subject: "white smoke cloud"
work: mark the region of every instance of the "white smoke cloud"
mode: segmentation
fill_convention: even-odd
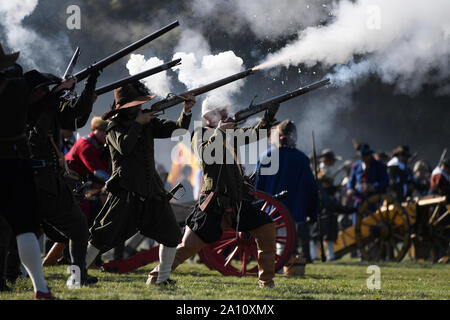
[[[176,67],[178,74],[178,80],[184,84],[190,90],[221,79],[244,70],[243,60],[235,55],[233,51],[227,51],[214,55],[211,54],[200,57],[193,53],[177,52],[172,59],[182,58],[182,64]],[[202,105],[202,113],[219,106],[223,106],[232,105],[232,98],[234,94],[238,93],[244,84],[244,80],[239,80],[213,90],[204,95],[205,100]]]
[[[167,70],[156,74],[143,79],[141,81],[151,92],[157,95],[164,97],[172,90],[171,81],[171,77],[167,74]],[[129,71],[130,75],[133,75],[158,66],[165,62],[156,57],[152,57],[148,59],[145,59],[145,56],[140,54],[131,54],[130,58],[126,65],[126,66]]]
[[[181,58],[181,64],[171,69],[178,74],[177,80],[186,86],[187,90],[194,89],[242,71],[244,70],[243,60],[235,55],[234,51],[227,51],[216,54],[212,54],[208,43],[202,35],[192,30],[186,29],[181,36],[179,42],[175,48],[176,53],[173,56],[173,60]],[[231,105],[233,100],[233,95],[239,92],[244,84],[244,80],[239,80],[213,90],[200,97],[215,104]],[[143,83],[153,92],[159,95],[164,96],[172,90],[173,86],[171,77],[167,76],[165,71],[147,78]],[[142,55],[132,54],[130,59],[126,65],[131,75],[138,73],[162,63],[160,59],[154,57],[147,59]],[[206,99],[212,96],[215,98]]]
[[[296,32],[300,28],[304,28],[308,26],[316,24],[328,16],[330,12],[329,4],[332,0],[313,1],[315,0],[279,0],[275,2],[271,0],[244,1],[240,0],[194,0],[192,4],[192,8],[194,12],[198,17],[207,19],[214,15],[223,28],[225,32],[232,33],[237,33],[242,31],[242,27],[248,26],[255,35],[260,38],[276,38],[282,36],[286,36]]]
[[[4,30],[6,45],[13,50],[20,51],[20,62],[30,68],[41,70],[46,68],[51,72],[56,72],[59,76],[63,73],[68,61],[67,57],[70,57],[72,49],[67,37],[60,33],[53,35],[54,40],[45,38],[30,28],[24,26],[23,21],[26,17],[32,14],[38,4],[38,0],[22,0],[20,1],[0,1],[0,25]]]
[[[289,44],[277,52],[267,56],[264,62],[275,61],[284,66],[294,66],[303,64],[310,67],[320,63],[326,66],[339,65],[331,77],[339,83],[343,84],[365,75],[376,73],[384,83],[395,83],[399,90],[406,93],[416,93],[424,83],[438,83],[450,75],[449,61],[450,55],[450,21],[447,16],[450,11],[450,0],[437,0],[426,2],[416,2],[404,0],[360,0],[353,2],[346,0],[335,4],[332,9],[335,19],[325,26],[310,27],[298,32],[298,39]],[[362,62],[354,62],[355,57],[364,56]]]

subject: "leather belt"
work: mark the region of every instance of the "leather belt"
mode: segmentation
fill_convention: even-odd
[[[33,169],[36,169],[50,167],[55,167],[55,164],[52,162],[47,161],[45,160],[35,159],[31,159],[31,165]]]

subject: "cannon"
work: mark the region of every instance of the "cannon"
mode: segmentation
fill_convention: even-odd
[[[247,275],[256,276],[258,272],[257,263],[256,264],[257,251],[255,239],[245,232],[237,232],[232,229],[224,231],[220,240],[214,243],[208,245],[198,253],[203,263],[211,269],[219,271],[222,275],[241,276]],[[280,270],[285,264],[291,256],[295,247],[295,226],[290,213],[286,206],[280,202],[281,198],[287,195],[287,192],[283,192],[278,195],[272,196],[262,191],[254,190],[251,192],[255,199],[255,204],[259,206],[261,210],[270,216],[276,224],[277,235],[276,240],[277,252],[276,250],[275,270]],[[104,264],[103,267],[105,271],[113,273],[124,273],[129,272],[158,260],[159,246],[156,246],[133,255],[123,260],[114,260]],[[187,202],[183,203],[173,203],[171,204],[180,227],[184,227],[184,221],[194,207],[195,202]]]
[[[417,198],[401,203],[394,200],[391,196],[384,194],[370,196],[362,205],[357,213],[355,225],[349,227],[339,231],[337,240],[334,246],[335,254],[338,258],[358,248],[361,255],[361,259],[367,261],[392,261],[401,262],[409,252],[410,257],[419,262],[430,259],[434,262],[447,262],[450,254],[450,207],[445,196],[429,196],[421,199]]]

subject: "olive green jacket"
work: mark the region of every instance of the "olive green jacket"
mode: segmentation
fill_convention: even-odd
[[[0,118],[0,158],[19,159],[28,159],[30,154],[25,132],[27,115],[28,111],[29,89],[24,77],[18,77],[16,78],[4,78],[0,80],[1,91],[0,96],[2,114]]]
[[[191,143],[197,157],[200,159],[204,182],[202,186],[201,193],[207,193],[213,191],[224,194],[237,201],[245,199],[249,199],[249,187],[245,182],[243,169],[237,160],[237,152],[238,148],[245,144],[258,140],[264,137],[260,129],[270,129],[270,122],[263,118],[258,124],[252,127],[246,127],[235,130],[233,138],[234,146],[227,142],[225,132],[217,128],[216,129],[205,127],[196,129],[193,135]],[[216,156],[216,151],[219,151],[220,144],[223,157]],[[217,159],[218,161],[211,161],[211,159]]]
[[[122,113],[118,114],[108,125],[106,138],[110,152],[112,164],[112,174],[106,185],[107,190],[113,193],[118,193],[121,188],[147,198],[156,198],[161,199],[161,196],[165,194],[164,186],[156,170],[154,156],[154,139],[161,138],[170,138],[176,129],[188,129],[191,118],[191,114],[186,115],[183,111],[176,122],[157,118],[152,119],[148,124],[142,125]]]
[[[28,137],[31,149],[31,159],[44,160],[50,165],[48,167],[35,170],[35,175],[38,187],[47,191],[53,194],[58,194],[62,187],[61,182],[61,173],[58,168],[58,159],[56,151],[49,137],[51,135],[59,150],[61,150],[61,142],[60,129],[72,129],[79,128],[85,125],[92,110],[94,99],[94,89],[86,87],[73,107],[68,102],[64,102],[52,95],[48,95],[44,100],[37,104],[30,106],[30,111],[28,119]]]

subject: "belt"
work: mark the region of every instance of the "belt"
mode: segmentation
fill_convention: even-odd
[[[47,161],[45,160],[35,159],[31,159],[31,165],[33,169],[37,169],[41,168],[52,167],[56,168],[55,164],[52,162]]]

